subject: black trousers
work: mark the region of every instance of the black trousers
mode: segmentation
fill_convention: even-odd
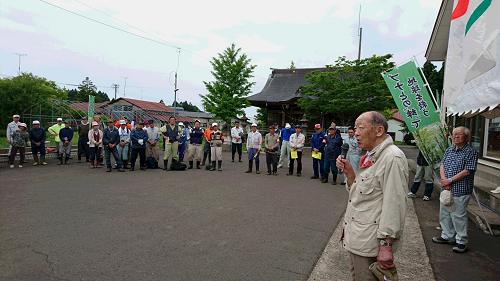
[[[102,161],[100,160],[102,148],[100,147],[91,147],[89,148],[90,152],[90,160],[93,161],[97,159],[98,161]]]
[[[266,154],[266,158],[267,170],[269,172],[273,171],[272,172],[276,173],[277,171],[278,158],[276,153],[271,153],[267,152]],[[272,171],[271,168],[271,164],[272,166]]]
[[[237,150],[239,156],[241,157],[242,153],[242,144],[240,143],[241,144],[232,143],[232,155],[234,156]]]
[[[84,153],[87,159],[89,159],[89,154],[90,156],[89,149],[89,145],[87,144],[89,140],[88,137],[89,136],[80,136],[78,142],[78,154],[79,160]]]
[[[289,173],[291,174],[293,173],[295,160],[297,160],[297,173],[301,173],[302,169],[302,160],[301,162],[302,155],[302,151],[297,151],[297,154],[298,158],[294,159],[290,158],[290,160]]]
[[[131,157],[131,167],[134,167],[137,159],[138,154],[139,154],[140,162],[140,168],[144,167],[145,163],[145,155],[146,149],[144,148],[132,148]]]

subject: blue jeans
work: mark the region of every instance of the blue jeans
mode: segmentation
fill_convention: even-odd
[[[322,178],[323,176],[324,178],[324,156],[322,151],[322,155],[321,159],[319,159],[313,158],[313,168],[314,176],[318,177],[320,174]],[[319,174],[318,171],[318,162],[319,164]]]
[[[468,241],[467,229],[468,225],[467,206],[470,199],[470,195],[465,195],[458,197],[452,197],[455,205],[455,211],[451,212],[448,212],[445,206],[440,202],[440,211],[439,215],[440,221],[440,225],[442,229],[441,237],[448,240],[453,241],[455,240],[458,244],[467,245]]]
[[[236,143],[232,143],[232,149],[231,147],[232,152],[232,156],[234,156],[237,150],[239,156],[243,155],[242,154],[242,145],[241,143],[237,144]]]
[[[327,174],[331,171],[333,175],[337,175],[338,174],[338,170],[336,166],[336,161],[326,161],[325,159],[324,164],[324,172]]]
[[[40,153],[41,155],[45,155],[46,153],[45,147],[45,143],[41,143],[40,146],[37,146],[33,143],[31,143],[31,150],[33,155]]]
[[[122,163],[118,154],[118,151],[116,146],[112,148],[108,147],[110,146],[105,146],[105,157],[107,168],[110,169],[112,168],[110,156],[110,154],[113,154],[113,156],[117,165],[117,168],[120,169],[122,168]]]
[[[248,148],[248,159],[249,161],[256,160],[254,161],[259,161],[259,158],[260,154],[261,153],[257,154],[258,149],[254,148]]]

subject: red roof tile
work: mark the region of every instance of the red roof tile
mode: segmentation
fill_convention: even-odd
[[[391,117],[397,121],[404,123],[405,122],[403,117],[400,111],[398,111],[391,116]]]

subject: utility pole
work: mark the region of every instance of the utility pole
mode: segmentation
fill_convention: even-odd
[[[362,28],[360,26],[360,22],[361,8],[361,4],[360,6],[359,15],[358,28],[359,44],[358,56],[358,60],[360,60],[361,56],[361,52],[362,38]]]
[[[22,74],[21,73],[21,57],[23,56],[27,56],[26,54],[14,53],[12,53],[19,56],[19,62],[18,75]]]
[[[115,91],[115,101],[117,98],[117,91],[119,87],[119,84],[112,84],[111,87],[113,87]]]
[[[125,96],[125,92],[126,88],[125,90],[126,86],[126,80],[130,77],[126,77],[120,76],[125,79],[124,92],[124,98]]]
[[[179,62],[181,49],[179,48],[177,49],[178,57],[178,64],[177,68],[175,72],[174,90],[174,119],[176,116],[176,110],[177,104],[176,100],[177,92],[179,89],[177,87],[177,73],[179,66]]]

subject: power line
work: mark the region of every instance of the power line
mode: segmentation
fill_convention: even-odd
[[[159,39],[164,42],[162,42],[143,36],[139,35],[117,27],[113,26],[91,18],[77,13],[43,0],[38,0],[47,4],[65,11],[81,17],[89,20],[106,26],[119,31],[147,40],[163,45],[173,48],[180,49],[184,51],[200,57],[209,60],[211,60],[200,55],[181,48],[172,44],[168,43],[162,39]],[[114,19],[134,28],[149,35],[157,38],[157,37],[129,24],[115,18],[90,6],[81,2],[76,0],[78,2],[84,5],[108,16]]]

